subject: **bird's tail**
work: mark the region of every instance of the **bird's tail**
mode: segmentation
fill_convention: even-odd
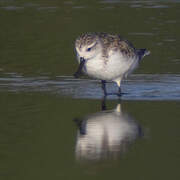
[[[140,60],[145,56],[150,54],[150,51],[146,49],[139,49],[138,48],[137,53],[139,57],[139,61]]]

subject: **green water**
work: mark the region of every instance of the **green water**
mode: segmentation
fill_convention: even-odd
[[[178,77],[180,61],[179,40],[180,15],[179,11],[180,1],[119,1],[78,0],[71,1],[45,0],[30,1],[20,0],[0,0],[0,179],[6,180],[43,179],[125,179],[146,180],[159,179],[180,179],[179,171],[180,161],[180,120],[179,85],[180,81]],[[88,31],[101,31],[121,34],[133,43],[138,48],[147,48],[151,51],[151,55],[145,58],[135,73],[140,74],[147,74],[145,81],[138,81],[136,75],[132,81],[124,82],[122,88],[129,93],[121,102],[122,112],[131,117],[135,123],[141,127],[143,135],[132,140],[123,153],[118,152],[119,145],[115,153],[107,144],[107,156],[92,160],[87,160],[85,156],[80,161],[77,157],[77,148],[79,128],[74,119],[86,120],[102,110],[102,99],[100,86],[97,81],[87,81],[87,85],[83,80],[71,83],[72,79],[66,81],[67,77],[71,78],[77,67],[74,51],[74,41],[79,34]],[[119,99],[110,97],[106,102],[107,110],[114,110],[119,103]],[[150,82],[157,81],[151,86],[148,82],[148,74],[157,74]],[[145,98],[151,88],[155,88],[153,95]],[[157,77],[166,74],[163,79]],[[110,85],[110,91],[114,89]],[[141,93],[137,94],[139,88]],[[165,93],[167,88],[167,95],[160,92]],[[155,92],[159,93],[154,97]]]
[[[179,10],[180,6],[179,1],[112,1],[97,1],[93,0],[71,1],[47,1],[39,1],[41,0],[27,2],[22,0],[18,1],[6,1],[4,0],[0,2],[0,29],[1,39],[0,48],[1,72],[13,72],[31,75],[39,74],[62,75],[71,75],[76,67],[74,52],[74,41],[78,35],[84,32],[91,31],[101,31],[115,33],[119,33],[134,43],[136,47],[140,48],[147,47],[153,54],[145,59],[136,73],[179,73],[179,61],[180,52],[178,51],[179,45],[179,35],[180,15]]]
[[[19,94],[5,93],[1,93],[1,105],[0,148],[0,170],[2,179],[73,179],[90,179],[94,178],[103,179],[115,178],[132,179],[179,179],[179,128],[180,124],[179,119],[180,114],[179,110],[180,106],[180,102],[146,102],[142,101],[132,102],[122,102],[122,109],[131,116],[134,120],[140,124],[144,132],[144,137],[136,140],[128,149],[126,153],[113,159],[104,159],[96,161],[87,161],[83,162],[76,160],[75,152],[76,138],[78,129],[73,120],[76,117],[83,117],[101,111],[101,101],[97,100],[77,100],[49,95],[40,93],[23,93]],[[108,109],[113,109],[116,105],[117,101],[108,101],[107,104]]]

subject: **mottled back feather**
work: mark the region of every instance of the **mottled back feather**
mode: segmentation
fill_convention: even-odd
[[[108,57],[108,54],[110,50],[115,51],[119,51],[124,55],[128,57],[131,57],[136,56],[136,50],[132,44],[127,40],[123,38],[119,35],[110,34],[106,33],[87,33],[83,34],[79,37],[76,40],[76,47],[80,48],[85,45],[89,45],[93,43],[94,41],[98,41],[99,40],[102,45],[103,49],[103,55],[104,57]]]

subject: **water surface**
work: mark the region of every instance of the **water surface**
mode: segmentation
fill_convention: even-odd
[[[28,92],[47,92],[51,94],[58,94],[58,95],[70,97],[78,99],[102,99],[104,95],[101,86],[101,81],[85,78],[80,79],[76,79],[72,76],[60,76],[53,78],[46,76],[32,77],[28,77],[19,76],[11,73],[11,77],[6,77],[0,78],[0,91],[17,92],[15,93]],[[107,90],[109,94],[113,94],[106,97],[109,99],[134,100],[176,100],[180,100],[180,75],[176,74],[170,74],[172,75],[164,74],[156,74],[158,75],[152,74],[135,74],[137,75],[132,75],[127,79],[123,81],[122,86],[123,95],[119,98],[116,94],[118,91],[117,85],[112,82],[107,82]]]
[[[180,0],[149,0],[145,1],[137,0],[130,0],[126,1],[120,0],[52,0],[32,0],[28,1],[22,0],[0,0],[0,179],[7,180],[16,179],[20,180],[73,179],[100,179],[127,179],[143,180],[162,179],[180,179],[179,173],[180,159],[180,135],[179,131],[180,123],[180,77],[179,73],[180,57],[179,44],[180,10]],[[81,33],[91,31],[96,31],[120,34],[129,40],[138,48],[146,48],[151,51],[151,55],[144,58],[139,67],[132,76],[122,82],[123,95],[120,100],[116,95],[107,96],[106,102],[103,98],[100,81],[87,78],[75,79],[71,76],[77,69],[74,50],[74,41]],[[117,92],[117,86],[111,82],[107,83],[108,92]]]
[[[179,36],[180,16],[179,12],[180,4],[178,0],[168,1],[170,0],[160,1],[162,0],[146,1],[97,0],[87,1],[89,0],[70,1],[52,1],[32,0],[28,2],[23,0],[19,1],[16,0],[12,1],[4,0],[0,2],[0,18],[1,26],[0,30],[1,38],[0,46],[1,72],[16,72],[28,75],[46,74],[51,75],[72,75],[77,65],[75,60],[74,49],[74,41],[81,33],[90,31],[94,32],[98,31],[102,32],[119,33],[130,41],[138,48],[147,48],[152,52],[151,56],[146,57],[139,68],[136,72],[141,74],[148,73],[165,73],[179,73],[180,54],[179,50]]]
[[[97,118],[97,113],[103,115],[101,100],[74,99],[66,97],[62,97],[44,92],[23,92],[19,93],[13,92],[0,92],[0,112],[1,116],[0,121],[0,160],[0,175],[2,179],[51,179],[49,178],[57,179],[61,178],[65,179],[69,179],[73,178],[78,179],[90,179],[94,178],[105,179],[109,179],[110,177],[132,179],[145,179],[160,178],[167,179],[171,178],[175,179],[179,179],[179,153],[180,149],[179,142],[179,125],[180,127],[179,119],[180,115],[179,110],[180,106],[179,102],[165,101],[125,101],[121,102],[123,116],[122,117],[126,123],[132,122],[135,129],[131,135],[123,141],[123,146],[121,146],[121,140],[118,134],[119,129],[115,128],[122,125],[118,123],[122,119],[112,119],[112,121],[100,122]],[[89,121],[90,125],[96,123],[100,124],[99,128],[94,132],[98,133],[106,124],[109,129],[107,133],[111,131],[112,125],[116,130],[115,136],[110,136],[114,146],[107,145],[103,140],[105,149],[100,148],[98,152],[101,154],[101,158],[96,158],[95,161],[84,156],[79,159],[77,155],[77,149],[79,127],[74,120],[77,119],[83,120],[87,117],[90,117]],[[118,99],[106,101],[107,111],[113,111],[119,103]],[[143,136],[138,137],[137,126],[142,128]],[[98,141],[89,139],[88,143],[94,143]],[[91,146],[91,153],[97,146]],[[106,140],[108,133],[102,136]],[[92,120],[95,114],[96,119]],[[125,120],[126,114],[128,118]],[[114,115],[108,114],[114,117]]]

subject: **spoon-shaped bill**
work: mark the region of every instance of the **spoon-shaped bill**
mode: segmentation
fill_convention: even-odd
[[[84,58],[80,58],[80,62],[79,66],[77,70],[74,74],[75,79],[76,78],[79,78],[81,76],[83,67],[85,63],[85,59]]]

